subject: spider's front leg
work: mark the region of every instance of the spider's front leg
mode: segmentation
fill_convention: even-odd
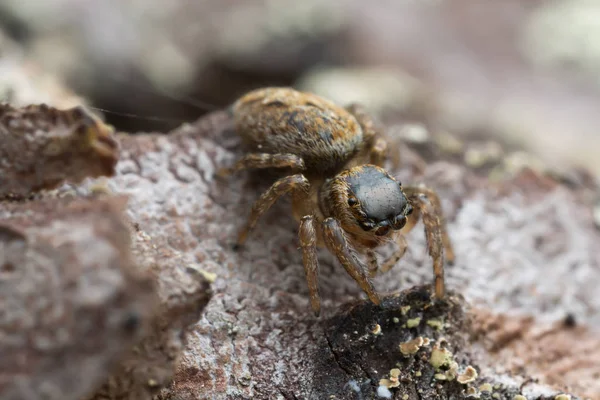
[[[237,244],[242,245],[244,244],[250,231],[254,228],[260,217],[281,197],[286,194],[299,191],[306,193],[308,193],[310,185],[306,177],[301,174],[296,174],[279,179],[265,192],[261,196],[253,205],[250,215],[244,228],[239,232]]]
[[[410,186],[402,188],[415,209],[411,217],[415,219],[420,215],[425,226],[425,232],[428,250],[429,255],[433,258],[433,270],[435,278],[435,294],[438,299],[445,297],[444,267],[444,254],[448,263],[453,263],[455,258],[454,251],[447,231],[444,217],[439,198],[433,190],[425,187]]]
[[[375,277],[377,274],[379,267],[378,259],[376,254],[375,251],[371,250],[367,250],[366,255],[367,260],[368,264],[368,276],[371,278]]]
[[[388,272],[404,255],[406,251],[407,247],[407,243],[405,237],[401,233],[397,233],[396,241],[397,247],[395,251],[390,255],[388,259],[385,260],[380,269],[381,272],[384,273]]]
[[[220,169],[217,174],[220,176],[225,177],[229,175],[245,169],[286,168],[284,167],[289,167],[293,170],[298,171],[304,170],[305,166],[302,158],[293,154],[286,154],[254,153],[250,153],[238,160],[232,167]]]
[[[299,233],[299,239],[302,251],[304,268],[308,285],[311,306],[316,316],[319,316],[320,312],[320,299],[318,287],[318,270],[317,247],[317,239],[316,224],[313,215],[307,215],[302,218],[300,222]]]
[[[323,221],[323,237],[326,247],[336,256],[347,272],[359,285],[369,298],[375,304],[380,304],[380,298],[372,284],[368,276],[368,268],[357,258],[356,253],[349,245],[345,237],[344,232],[339,223],[336,219],[330,217]]]
[[[396,239],[397,248],[383,263],[380,267],[375,251],[371,250],[367,251],[366,255],[369,265],[369,276],[372,278],[376,276],[378,272],[385,273],[389,271],[404,255],[408,246],[405,238],[402,234],[398,233]]]

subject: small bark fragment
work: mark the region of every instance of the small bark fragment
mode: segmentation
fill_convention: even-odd
[[[0,104],[0,161],[0,198],[13,197],[21,198],[40,190],[54,188],[66,181],[77,183],[88,177],[112,176],[119,156],[119,147],[112,128],[104,123],[80,106],[65,110],[59,110],[44,104],[15,108],[7,104]]]

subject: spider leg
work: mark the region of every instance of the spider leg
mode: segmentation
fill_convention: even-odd
[[[378,260],[375,251],[371,250],[367,250],[366,255],[368,263],[368,274],[370,278],[376,277],[379,266]]]
[[[403,159],[406,160],[406,164],[410,164],[414,165],[417,172],[422,173],[425,169],[427,164],[423,158],[414,151],[404,144],[399,136],[392,137],[386,134],[382,126],[375,121],[369,114],[364,106],[357,104],[350,104],[346,108],[358,121],[363,131],[365,143],[368,150],[368,157],[362,161],[383,167],[384,162],[389,159],[394,170],[400,169]]]
[[[386,160],[388,156],[388,144],[386,140],[380,137],[376,137],[371,147],[370,152],[370,163],[378,166],[383,167]]]
[[[274,183],[268,190],[263,193],[260,197],[253,205],[250,215],[244,228],[239,232],[237,244],[241,245],[245,242],[249,233],[255,226],[259,219],[279,198],[288,193],[299,191],[308,192],[310,186],[308,180],[301,174],[297,174],[281,178]]]
[[[303,170],[305,167],[303,159],[293,154],[288,154],[280,153],[276,154],[264,153],[250,153],[241,158],[232,166],[228,168],[223,168],[218,171],[218,175],[223,177],[235,173],[244,169],[275,168],[282,168],[289,167],[295,170]]]
[[[380,269],[382,273],[388,272],[404,255],[408,246],[405,238],[402,234],[398,233],[396,239],[397,247],[393,254],[388,257],[382,265]]]
[[[371,278],[377,276],[378,270],[382,273],[387,273],[404,255],[408,246],[405,237],[401,234],[397,234],[396,240],[397,246],[396,250],[386,259],[380,267],[377,258],[375,251],[369,249],[366,254],[368,260],[369,266],[369,275]]]
[[[318,317],[320,313],[320,300],[318,284],[318,276],[317,241],[317,236],[314,217],[311,215],[306,215],[301,220],[299,230],[299,238],[302,251],[304,268],[308,285],[311,306],[316,316]]]
[[[439,197],[435,191],[426,187],[410,187],[404,187],[405,194],[410,197],[411,193],[415,193],[419,196],[425,196],[432,204],[434,213],[438,216],[442,241],[444,249],[444,254],[446,262],[453,264],[455,260],[455,255],[452,243],[448,233],[444,215]],[[409,218],[413,216],[412,214]]]
[[[364,106],[357,104],[351,104],[346,107],[346,110],[352,114],[359,123],[363,131],[364,139],[368,152],[368,163],[383,167],[383,165],[388,156],[388,142],[383,138],[382,129],[369,114]]]
[[[454,262],[454,253],[446,227],[440,201],[437,195],[433,190],[423,187],[410,186],[403,189],[408,198],[416,209],[421,214],[425,227],[425,232],[428,250],[429,255],[433,258],[433,268],[435,279],[435,293],[437,298],[443,298],[445,294],[444,271],[444,252],[446,252],[446,258],[449,263]]]
[[[381,301],[368,276],[367,267],[357,258],[356,253],[349,245],[344,235],[344,233],[338,221],[331,217],[324,220],[322,225],[323,231],[323,236],[326,247],[336,256],[347,272],[359,285],[373,303],[378,305]]]

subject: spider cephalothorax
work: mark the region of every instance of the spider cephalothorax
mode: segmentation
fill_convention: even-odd
[[[413,186],[404,187],[382,168],[387,152],[387,144],[371,119],[359,106],[353,105],[343,108],[314,94],[299,92],[289,88],[266,88],[253,91],[240,98],[231,108],[236,130],[249,151],[234,166],[222,172],[228,173],[247,168],[288,168],[291,173],[275,182],[254,204],[246,226],[240,232],[237,243],[242,245],[260,217],[280,197],[289,193],[292,197],[293,214],[299,222],[299,236],[312,307],[315,313],[319,313],[318,273],[317,246],[325,246],[332,252],[374,303],[379,304],[380,298],[369,279],[379,270],[386,272],[404,255],[407,245],[402,233],[409,232],[421,216],[424,223],[429,253],[433,260],[436,297],[442,298],[445,293],[443,274],[444,250],[447,260],[453,261],[454,255],[446,229],[438,196],[428,188]],[[380,267],[374,249],[394,238],[398,249]],[[360,253],[367,257],[367,265],[361,260]]]
[[[382,168],[371,164],[367,164],[343,171],[330,181],[325,183],[324,188],[327,195],[320,198],[330,214],[336,216],[342,223],[344,229],[359,236],[370,237],[386,237],[390,231],[401,229],[406,223],[406,217],[412,213],[412,207],[402,190],[401,185]]]

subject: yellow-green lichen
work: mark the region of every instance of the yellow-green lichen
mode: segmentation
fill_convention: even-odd
[[[389,375],[389,379],[384,378],[379,381],[379,386],[383,386],[387,388],[394,388],[399,386],[400,384],[399,380],[399,376],[401,372],[399,368],[395,368],[390,370]]]
[[[419,325],[421,321],[421,317],[416,317],[418,318],[415,318],[407,320],[406,324],[407,328],[413,328],[419,326]]]
[[[471,366],[467,366],[467,367],[464,372],[457,377],[457,381],[462,384],[465,384],[470,383],[476,380],[478,376],[478,374],[476,370]]]
[[[560,394],[556,396],[555,396],[554,400],[571,400],[571,396],[567,394]]]
[[[187,267],[189,268],[188,269],[200,275],[210,283],[214,283],[217,278],[217,274],[209,272],[205,270],[192,265],[191,265]]]
[[[406,356],[411,355],[417,353],[420,348],[423,344],[424,343],[424,339],[420,336],[408,342],[401,343],[399,346],[401,353]]]
[[[458,365],[456,362],[452,361],[450,365],[450,367],[445,373],[446,379],[450,381],[456,379],[458,375]]]
[[[448,349],[439,347],[437,344],[433,348],[430,358],[430,363],[435,369],[439,369],[443,366],[450,366],[452,359],[453,355]]]
[[[444,326],[444,322],[440,320],[434,319],[430,320],[429,319],[426,323],[433,328],[438,331],[442,330]]]
[[[113,193],[108,184],[107,180],[99,179],[90,186],[90,190],[91,194],[96,195],[111,194]]]
[[[378,324],[376,324],[372,330],[371,329],[372,334],[376,335],[380,335],[382,333],[381,326]]]
[[[447,379],[446,375],[441,373],[438,373],[434,375],[434,378],[437,380],[447,380]]]
[[[383,386],[387,388],[391,388],[399,386],[399,382],[393,382],[389,379],[383,378],[385,379],[380,379],[379,384],[379,386]]]
[[[487,392],[491,393],[493,390],[493,388],[491,384],[489,383],[485,383],[481,385],[480,384],[479,390],[482,392]]]

